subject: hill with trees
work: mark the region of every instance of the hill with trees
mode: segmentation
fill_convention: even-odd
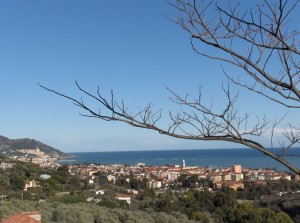
[[[20,155],[20,150],[23,149],[34,149],[38,147],[41,151],[48,155],[58,154],[61,157],[65,157],[69,155],[65,153],[64,153],[59,150],[45,144],[39,141],[32,139],[27,138],[17,139],[10,139],[6,137],[0,135],[0,154],[7,155],[7,156]]]

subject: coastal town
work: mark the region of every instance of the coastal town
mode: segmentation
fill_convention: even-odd
[[[157,213],[164,212],[170,213],[176,210],[195,220],[204,219],[218,219],[215,210],[219,205],[226,207],[217,200],[218,196],[228,196],[228,202],[259,202],[263,204],[270,199],[288,199],[292,196],[300,196],[300,185],[298,180],[293,174],[282,171],[278,171],[274,168],[247,168],[237,164],[226,167],[197,166],[191,165],[184,158],[180,164],[171,164],[147,166],[146,163],[138,163],[134,165],[118,164],[72,164],[64,165],[59,163],[61,156],[45,153],[37,147],[30,149],[21,149],[18,154],[9,158],[1,157],[0,170],[3,174],[3,180],[7,179],[2,187],[3,197],[6,203],[12,202],[16,198],[25,204],[32,201],[47,205],[52,202],[67,203],[80,203],[86,205],[93,205],[89,208],[96,208],[100,206],[108,208],[120,208],[124,210],[139,210],[144,211],[151,206]],[[190,213],[188,207],[192,205],[198,211]],[[31,212],[22,212],[21,215],[27,216],[31,217]],[[56,219],[56,210],[53,210],[51,219]],[[189,199],[198,199],[196,203],[190,203]],[[205,201],[209,202],[203,206],[198,204]],[[202,215],[195,215],[196,212],[206,213]],[[21,214],[14,214],[12,218],[19,216]],[[213,207],[208,203],[213,201]],[[41,219],[41,213],[38,218]]]
[[[211,191],[224,187],[228,187],[235,190],[244,188],[244,183],[249,182],[260,185],[265,185],[267,181],[274,181],[282,179],[291,181],[293,176],[283,171],[278,171],[274,168],[257,169],[245,168],[238,164],[223,168],[203,166],[190,166],[186,165],[186,161],[182,159],[182,164],[174,165],[148,166],[144,163],[138,163],[134,165],[113,164],[109,165],[84,164],[68,165],[69,173],[77,177],[82,180],[87,180],[90,184],[94,184],[99,177],[104,178],[108,182],[115,183],[118,178],[122,177],[128,182],[132,178],[138,181],[146,179],[150,188],[157,189],[182,188],[182,184],[177,179],[184,174],[187,178],[193,176],[198,180],[205,179],[211,181],[214,185],[211,187],[204,187],[196,182],[193,186],[199,190],[203,190],[205,189]],[[18,151],[23,155],[10,157],[19,161],[35,163],[42,167],[57,168],[61,165],[58,163],[60,156],[57,154],[50,155],[43,152],[38,147],[33,149],[23,149]],[[12,167],[12,164],[4,163],[0,165],[1,169]]]
[[[300,0],[271,0],[233,1],[207,0],[127,1],[68,1],[64,0],[18,1],[1,1],[0,14],[1,37],[0,134],[0,223],[231,223],[300,223],[300,23]]]
[[[85,179],[89,181],[89,183],[94,183],[97,177],[101,177],[114,184],[118,178],[123,177],[128,183],[131,178],[141,182],[143,179],[147,179],[148,185],[151,188],[159,190],[160,189],[167,189],[176,187],[178,188],[182,188],[182,183],[179,183],[178,178],[184,174],[187,178],[194,176],[198,180],[205,179],[209,180],[213,183],[213,187],[206,187],[196,182],[194,188],[201,190],[205,189],[211,191],[224,187],[228,187],[235,190],[244,188],[244,182],[250,182],[254,184],[265,185],[267,181],[274,181],[282,179],[291,180],[292,176],[285,172],[277,171],[274,169],[256,169],[244,168],[240,165],[235,165],[224,168],[216,168],[192,166],[185,166],[185,162],[183,159],[183,165],[146,166],[145,163],[139,163],[134,166],[117,164],[107,165],[97,165],[93,164],[87,165],[69,165],[69,173],[76,176],[81,179]]]

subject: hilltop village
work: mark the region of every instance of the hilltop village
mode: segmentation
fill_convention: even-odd
[[[42,151],[37,147],[33,149],[22,149],[18,151],[20,155],[16,156],[17,155],[10,157],[12,158],[21,161],[25,162],[29,162],[37,164],[42,167],[51,167],[53,168],[57,166],[57,164],[56,164],[60,158],[60,156],[58,153],[48,154],[47,154]]]
[[[29,149],[11,150],[2,150],[2,148],[0,148],[0,152],[2,156],[8,157],[11,159],[29,163],[33,163],[38,165],[42,167],[46,167],[55,168],[57,167],[57,162],[63,157],[58,153],[56,152],[46,153],[40,150],[39,147],[35,147],[37,148]]]

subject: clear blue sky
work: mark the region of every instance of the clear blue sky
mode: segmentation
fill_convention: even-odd
[[[113,88],[117,98],[124,99],[132,110],[151,102],[155,104],[155,109],[163,108],[166,113],[176,107],[169,101],[169,94],[165,88],[165,85],[179,93],[196,93],[200,84],[204,87],[204,94],[209,98],[214,97],[216,101],[223,100],[215,96],[220,95],[220,85],[224,79],[219,64],[198,56],[193,51],[189,43],[189,36],[179,27],[164,17],[163,14],[171,15],[173,10],[164,0],[146,1],[108,1],[50,0],[40,1],[36,0],[18,1],[0,1],[0,135],[12,138],[33,138],[66,152],[87,151],[198,148],[211,148],[234,147],[234,145],[217,142],[194,142],[169,138],[150,131],[132,128],[123,124],[100,121],[79,116],[80,109],[63,99],[40,88],[37,82],[70,95],[79,96],[73,81],[77,80],[83,87],[94,91],[99,84],[104,94],[108,94]],[[266,100],[241,90],[241,112],[245,111],[255,114],[271,114],[275,109],[280,114],[284,114],[286,110],[272,103],[265,106]]]

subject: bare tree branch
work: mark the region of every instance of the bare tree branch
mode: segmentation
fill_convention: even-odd
[[[166,130],[158,125],[161,118],[161,110],[153,112],[151,104],[149,104],[135,113],[128,112],[125,104],[123,100],[120,106],[114,99],[113,91],[111,93],[110,104],[101,94],[98,87],[96,96],[81,88],[76,81],[77,88],[85,95],[94,100],[102,105],[103,112],[93,110],[91,105],[86,105],[83,99],[79,100],[50,89],[42,85],[40,87],[70,100],[75,104],[87,112],[87,114],[82,114],[83,116],[101,119],[105,121],[117,121],[125,123],[135,127],[150,129],[169,136],[184,139],[204,141],[210,141],[219,140],[241,144],[258,150],[278,161],[290,169],[299,174],[299,170],[283,158],[278,156],[259,143],[246,136],[260,136],[266,129],[268,122],[264,117],[262,120],[257,119],[257,123],[251,126],[248,124],[249,114],[243,116],[239,116],[237,111],[234,107],[237,95],[232,97],[230,92],[229,85],[223,88],[227,99],[227,103],[224,109],[220,113],[214,112],[213,105],[205,106],[201,100],[201,90],[198,96],[192,101],[188,95],[182,97],[168,89],[172,96],[172,101],[182,107],[182,111],[175,114],[169,112],[170,122],[169,126]],[[296,136],[290,133],[286,132],[286,138],[291,139],[298,142],[300,138],[299,135]]]
[[[233,66],[241,71],[237,77],[229,73],[222,67],[223,72],[228,78],[229,82],[263,96],[271,101],[290,109],[300,109],[300,62],[299,57],[300,53],[299,47],[299,31],[289,26],[289,19],[298,5],[300,0],[276,0],[272,3],[268,0],[254,9],[243,11],[241,7],[241,3],[224,7],[213,0],[208,1],[200,0],[175,0],[177,3],[170,3],[176,11],[175,16],[171,20],[177,24],[190,35],[192,49],[199,55]],[[84,95],[80,100],[41,85],[39,86],[44,89],[69,100],[87,113],[81,116],[96,118],[106,121],[116,121],[125,123],[135,127],[153,130],[172,137],[191,140],[208,141],[219,140],[243,145],[257,150],[279,162],[300,176],[300,170],[286,160],[287,152],[300,141],[300,129],[291,124],[281,130],[278,137],[278,127],[285,116],[271,123],[265,117],[253,119],[249,114],[240,115],[236,107],[238,94],[231,95],[230,84],[222,86],[226,104],[220,111],[214,107],[213,103],[207,104],[203,102],[201,88],[195,98],[191,98],[188,94],[181,96],[171,89],[167,88],[171,96],[170,100],[179,106],[179,112],[169,111],[169,125],[165,127],[160,127],[160,121],[163,117],[162,110],[154,111],[151,103],[133,112],[128,109],[124,101],[117,102],[111,90],[109,99],[104,98],[98,86],[95,94],[89,92],[84,89],[76,81],[76,87]],[[257,138],[262,136],[265,132],[270,132],[270,149],[262,145]],[[94,110],[91,104],[85,104],[84,97],[91,99],[99,105],[100,109]],[[274,147],[275,139],[281,147],[282,155],[275,154]]]
[[[300,1],[296,1],[278,0],[279,4],[272,5],[269,1],[264,1],[265,5],[259,5],[255,11],[241,13],[239,9],[240,5],[236,5],[227,9],[223,8],[212,1],[200,1],[176,0],[176,8],[180,12],[173,21],[174,21],[190,34],[192,47],[198,54],[213,59],[228,63],[240,68],[254,80],[255,83],[265,87],[263,88],[257,88],[258,85],[250,85],[242,83],[241,81],[227,74],[227,75],[234,83],[260,94],[270,99],[288,107],[295,107],[299,108],[300,97],[299,80],[300,82],[299,69],[299,61],[298,57],[300,53],[297,47],[297,39],[299,32],[294,30],[290,31],[287,27],[288,23],[288,18]],[[203,50],[203,45],[220,50],[221,54],[217,56],[209,54],[207,50]],[[277,74],[273,72],[273,64],[282,65]],[[250,51],[241,53],[238,48],[241,44],[244,48]],[[211,12],[215,9],[219,14],[218,20]]]

